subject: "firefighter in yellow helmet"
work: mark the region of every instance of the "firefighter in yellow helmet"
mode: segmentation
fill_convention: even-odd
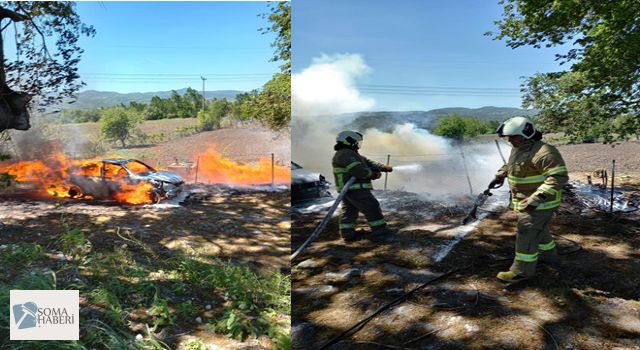
[[[534,276],[537,260],[554,263],[558,260],[556,245],[549,231],[549,223],[556,209],[560,206],[563,186],[568,182],[568,172],[563,159],[558,150],[553,146],[541,141],[543,135],[536,130],[532,122],[524,117],[515,117],[505,121],[498,127],[497,132],[500,137],[508,137],[509,144],[513,145],[508,163],[500,168],[490,186],[502,184],[507,177],[511,191],[510,208],[517,212],[517,228],[515,260],[508,271],[498,273],[497,278],[506,282],[515,282]]]
[[[373,189],[371,181],[381,177],[381,172],[392,172],[392,167],[372,161],[357,153],[363,139],[362,134],[354,131],[342,131],[337,136],[334,148],[336,152],[332,161],[334,176],[337,190],[341,191],[345,183],[352,177],[356,178],[355,182],[349,189],[342,202],[342,210],[339,225],[341,235],[344,241],[353,241],[363,238],[356,233],[356,222],[360,211],[364,214],[374,236],[382,238],[388,237],[391,233],[387,228],[379,203],[370,191]]]

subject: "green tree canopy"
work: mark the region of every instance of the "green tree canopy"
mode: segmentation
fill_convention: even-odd
[[[132,109],[126,109],[122,107],[112,107],[114,108],[105,109],[101,118],[101,132],[105,139],[113,141],[121,141],[122,147],[126,147],[126,141],[131,135],[135,128],[142,120],[141,116]]]
[[[265,33],[272,32],[276,34],[276,38],[272,45],[275,49],[274,57],[271,60],[275,62],[280,61],[284,62],[280,68],[283,73],[291,73],[291,6],[289,2],[279,2],[271,7],[271,13],[260,15],[264,18],[268,19],[271,25],[267,28],[262,28],[260,32]]]
[[[213,99],[208,105],[207,110],[198,112],[197,116],[201,130],[208,131],[216,129],[220,127],[220,123],[222,118],[228,114],[231,110],[231,104],[225,99]]]
[[[634,115],[637,119],[640,106],[640,2],[636,0],[605,1],[590,0],[539,1],[531,0],[504,0],[500,2],[504,6],[503,18],[497,22],[499,33],[488,33],[496,39],[506,39],[506,44],[513,48],[529,45],[538,48],[569,44],[570,48],[564,53],[556,55],[561,64],[571,63],[569,71],[538,74],[528,79],[523,89],[525,93],[524,106],[541,109],[542,123],[575,136],[595,128],[608,140],[638,131],[633,129],[634,122],[615,132],[612,121],[624,115]]]
[[[444,116],[439,118],[435,127],[432,132],[437,135],[446,137],[461,141],[466,137],[471,138],[475,137],[479,135],[488,133],[490,131],[487,123],[478,118],[470,117],[465,117],[455,114]]]

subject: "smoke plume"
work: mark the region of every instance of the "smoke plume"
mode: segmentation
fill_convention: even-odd
[[[493,143],[456,145],[449,140],[435,135],[410,123],[403,123],[394,125],[390,133],[374,128],[363,130],[364,140],[360,153],[377,162],[385,163],[391,154],[390,164],[398,169],[388,175],[387,183],[388,189],[403,190],[423,194],[431,198],[442,198],[470,193],[469,180],[475,193],[483,190],[501,165],[501,161]],[[354,54],[324,55],[314,60],[309,67],[292,76],[292,110],[293,114],[292,137],[292,159],[308,170],[319,171],[332,181],[332,170],[331,163],[336,134],[352,122],[359,112],[371,110],[375,105],[374,100],[361,94],[355,86],[355,82],[372,72],[361,56]],[[374,182],[374,188],[381,189],[384,185],[384,177]]]

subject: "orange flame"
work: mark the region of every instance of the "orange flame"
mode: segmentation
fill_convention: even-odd
[[[62,153],[56,153],[52,157],[42,160],[10,162],[0,162],[0,173],[7,173],[15,177],[15,181],[33,184],[39,193],[55,197],[82,197],[86,199],[93,199],[93,195],[81,193],[82,189],[73,184],[69,175],[83,176],[89,178],[101,178],[102,163],[100,159],[70,159]],[[114,185],[110,189],[116,192],[112,196],[120,203],[139,204],[151,203],[151,194],[153,186],[147,183],[129,184],[122,174],[115,173],[107,175]]]
[[[255,185],[260,184],[270,184],[272,181],[272,163],[270,158],[261,158],[257,165],[247,165],[236,162],[232,160],[223,158],[221,154],[216,151],[215,146],[212,146],[203,153],[195,155],[199,157],[197,174],[198,181],[215,184]],[[273,179],[275,183],[282,184],[286,184],[290,183],[290,169],[276,164],[273,168]]]

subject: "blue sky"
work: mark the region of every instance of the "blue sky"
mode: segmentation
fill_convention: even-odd
[[[206,90],[240,90],[247,91],[261,87],[279,68],[279,63],[269,62],[274,53],[270,45],[274,38],[273,34],[261,34],[258,29],[267,25],[266,21],[256,15],[269,12],[267,2],[79,2],[76,9],[83,21],[94,26],[97,32],[95,37],[81,39],[80,45],[85,51],[79,66],[81,77],[88,85],[81,90],[90,89],[125,93],[134,92],[162,91],[190,87],[202,90],[201,74],[206,78]]]
[[[493,40],[483,34],[496,28],[493,22],[501,17],[502,8],[496,1],[460,0],[443,1],[405,0],[400,1],[382,0],[295,0],[292,4],[292,17],[293,73],[299,73],[310,65],[313,59],[324,54],[359,54],[370,69],[369,73],[360,77],[356,83],[363,96],[375,99],[374,110],[424,110],[446,107],[461,107],[476,108],[484,106],[521,107],[519,88],[523,76],[529,76],[535,73],[561,70],[554,56],[558,49],[509,48],[502,42]]]

